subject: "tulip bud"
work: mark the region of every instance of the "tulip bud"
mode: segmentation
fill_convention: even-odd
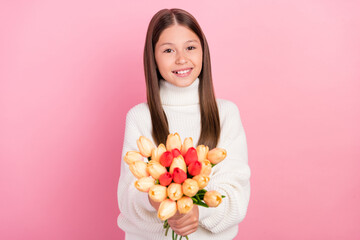
[[[167,194],[169,198],[175,201],[176,200],[180,199],[183,195],[182,187],[181,184],[176,183],[172,183],[168,186],[167,190]]]
[[[197,150],[198,160],[200,161],[204,160],[208,157],[207,156],[209,150],[208,146],[200,145],[198,147],[197,145],[196,152]]]
[[[197,181],[199,188],[200,189],[202,189],[207,186],[208,183],[210,179],[208,176],[200,174],[201,175],[198,175],[192,178],[193,180]]]
[[[147,171],[147,163],[146,163],[142,161],[136,161],[130,164],[129,163],[129,168],[131,172],[132,172],[135,177],[139,179],[143,177],[148,177],[149,175],[149,173]]]
[[[180,149],[181,149],[181,141],[180,137],[178,133],[174,133],[176,134],[169,134],[167,138],[166,145],[167,150],[170,151],[175,148]]]
[[[200,174],[208,176],[211,174],[212,167],[210,161],[208,160],[203,160],[202,162],[201,160],[202,166]]]
[[[170,172],[165,172],[167,173],[162,173],[164,174],[160,175],[159,179],[160,185],[165,186],[167,186],[172,182],[173,178],[172,174],[168,173]]]
[[[193,201],[190,197],[184,196],[178,200],[177,201],[177,208],[180,214],[185,214],[192,210],[193,206]]]
[[[165,186],[157,185],[152,185],[154,186],[150,187],[148,194],[150,198],[151,199],[156,202],[161,202],[167,198],[167,188]]]
[[[158,211],[158,215],[157,215],[160,220],[164,221],[171,217],[175,215],[177,210],[176,202],[170,199],[165,199],[167,200],[162,201],[159,207]]]
[[[175,148],[176,149],[172,149],[172,151],[171,151],[174,158],[180,155],[181,155],[181,153],[179,149]]]
[[[217,164],[226,158],[227,154],[226,150],[221,148],[214,148],[208,152],[207,159],[213,164]]]
[[[182,155],[177,156],[179,157],[174,158],[172,163],[170,167],[170,171],[168,172],[173,173],[173,170],[177,167],[181,169],[186,173],[187,171],[186,165],[184,160],[182,156]]]
[[[180,184],[184,182],[187,178],[187,174],[181,169],[179,168],[175,168],[173,172],[173,179],[175,183],[179,183]]]
[[[148,177],[144,177],[137,180],[134,185],[140,191],[144,192],[148,192],[150,188],[151,187],[155,185],[155,179],[150,176]]]
[[[138,152],[136,151],[128,151],[124,157],[125,158],[123,158],[126,163],[129,164],[136,161],[144,161],[144,157]]]
[[[189,148],[193,147],[193,139],[190,137],[186,138],[185,138],[184,142],[181,148],[181,153],[184,157],[185,156]]]
[[[166,148],[164,144],[160,144],[158,147],[153,149],[152,151],[151,160],[159,162],[159,160],[163,153],[166,152]]]
[[[188,167],[188,171],[190,175],[195,176],[199,174],[200,174],[202,166],[202,163],[198,162],[200,161],[197,161],[190,163]]]
[[[163,166],[158,162],[151,160],[147,165],[147,170],[151,176],[155,179],[159,179],[160,175],[161,175],[166,172],[167,172],[166,168]]]
[[[165,167],[170,167],[172,163],[173,159],[174,158],[172,153],[169,151],[165,151],[160,157],[159,162],[160,160],[161,165],[163,165]]]
[[[141,136],[137,141],[137,145],[139,149],[141,154],[145,157],[147,157],[151,156],[152,152],[152,148],[153,150],[155,147],[153,143],[147,138],[143,136]]]
[[[197,150],[195,148],[191,147],[190,147],[185,155],[184,159],[187,166],[189,166],[189,164],[193,162],[198,161],[198,157]]]
[[[222,201],[222,199],[221,194],[216,191],[207,191],[204,196],[204,202],[210,207],[217,207]]]
[[[195,196],[199,189],[199,187],[196,180],[191,179],[186,179],[182,185],[183,194],[189,197],[191,197]]]

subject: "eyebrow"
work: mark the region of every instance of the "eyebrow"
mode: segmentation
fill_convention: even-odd
[[[184,43],[189,43],[193,42],[200,43],[196,40],[189,40]],[[164,43],[159,46],[168,45],[175,45],[172,43]]]

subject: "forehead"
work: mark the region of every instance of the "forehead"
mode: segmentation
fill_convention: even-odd
[[[198,36],[190,29],[184,26],[180,25],[173,25],[163,30],[163,31],[160,35],[157,45],[165,43],[180,44],[182,44],[189,41],[190,40],[197,40],[200,44],[200,40]]]

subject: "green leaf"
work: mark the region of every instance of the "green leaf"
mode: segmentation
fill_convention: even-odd
[[[203,207],[209,208],[209,206],[205,203],[201,201],[196,203],[194,204],[196,204]]]
[[[225,195],[221,195],[222,199],[223,198],[227,197]]]

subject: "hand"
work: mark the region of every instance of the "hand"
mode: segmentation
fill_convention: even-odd
[[[154,208],[154,210],[155,208],[157,212],[160,205],[160,202],[157,202],[153,201],[148,195],[148,199],[150,203]]]
[[[172,230],[177,234],[182,236],[186,236],[196,231],[198,226],[199,214],[198,206],[194,204],[192,210],[186,214],[180,214],[177,210],[177,213],[172,217],[168,219],[168,222]]]

